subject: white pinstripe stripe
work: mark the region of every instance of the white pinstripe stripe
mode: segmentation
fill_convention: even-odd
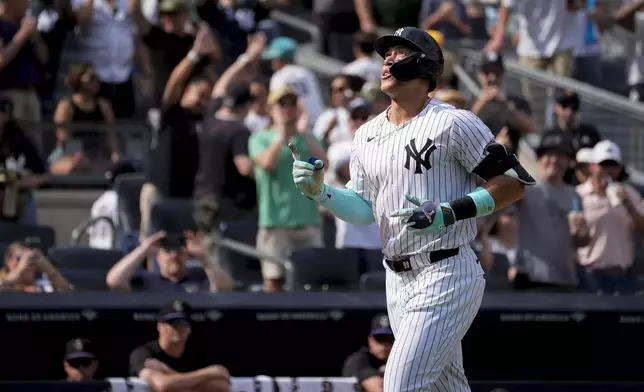
[[[481,302],[485,285],[483,273],[469,244],[476,236],[476,224],[473,219],[461,221],[449,229],[424,236],[416,236],[408,232],[403,220],[389,218],[390,214],[395,210],[412,206],[405,199],[406,194],[437,202],[452,201],[476,189],[476,175],[471,172],[482,159],[485,146],[494,138],[483,122],[470,112],[457,109],[433,99],[418,116],[403,125],[397,127],[387,121],[386,111],[359,128],[354,140],[350,168],[352,181],[346,185],[372,204],[375,218],[380,228],[383,252],[387,258],[411,257],[412,270],[398,274],[388,270],[386,282],[388,314],[396,340],[387,364],[385,378],[385,392],[426,391],[446,391],[453,392],[470,391],[464,374],[460,343],[476,314]],[[413,138],[419,151],[428,139],[437,147],[429,157],[430,169],[423,168],[421,174],[415,174],[415,161],[410,159],[410,170],[405,169],[406,153],[405,148]],[[435,250],[461,248],[457,256],[432,264],[429,259],[430,252]]]

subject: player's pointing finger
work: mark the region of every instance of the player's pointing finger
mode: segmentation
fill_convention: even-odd
[[[422,200],[412,195],[406,195],[406,199],[413,204],[417,206],[421,206],[423,202],[422,201]]]

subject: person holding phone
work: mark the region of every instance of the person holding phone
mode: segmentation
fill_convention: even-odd
[[[114,291],[182,292],[226,291],[232,289],[233,283],[230,276],[205,255],[203,247],[203,236],[192,232],[180,233],[168,233],[161,231],[146,238],[140,245],[114,265],[107,274],[106,281],[108,287]],[[143,263],[149,255],[154,255],[159,265],[159,273],[145,270],[141,268]],[[202,264],[204,274],[199,268],[188,268],[187,263],[191,256],[195,258]]]
[[[72,290],[72,287],[66,279],[46,257],[34,245],[27,242],[14,242],[6,250],[4,256],[4,266],[0,271],[0,291],[29,292],[60,292]],[[38,279],[40,271],[44,274],[45,278]]]

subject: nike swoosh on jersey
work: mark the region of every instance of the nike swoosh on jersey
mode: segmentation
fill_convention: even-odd
[[[376,137],[367,137],[367,140],[365,141],[369,142],[373,141],[375,138]]]

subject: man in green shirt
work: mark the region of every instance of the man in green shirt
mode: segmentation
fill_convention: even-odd
[[[268,99],[274,124],[271,129],[253,133],[249,141],[249,153],[254,163],[259,215],[259,229],[256,246],[258,250],[284,259],[288,258],[293,249],[307,247],[322,247],[322,233],[320,227],[320,218],[317,203],[302,196],[300,190],[293,184],[292,171],[293,159],[287,143],[293,143],[297,149],[307,156],[314,156],[325,160],[325,153],[320,144],[306,129],[298,130],[296,125],[298,118],[298,97],[294,89],[282,88],[271,92]],[[280,291],[283,285],[284,271],[282,266],[267,260],[261,260],[265,291],[270,292]]]

